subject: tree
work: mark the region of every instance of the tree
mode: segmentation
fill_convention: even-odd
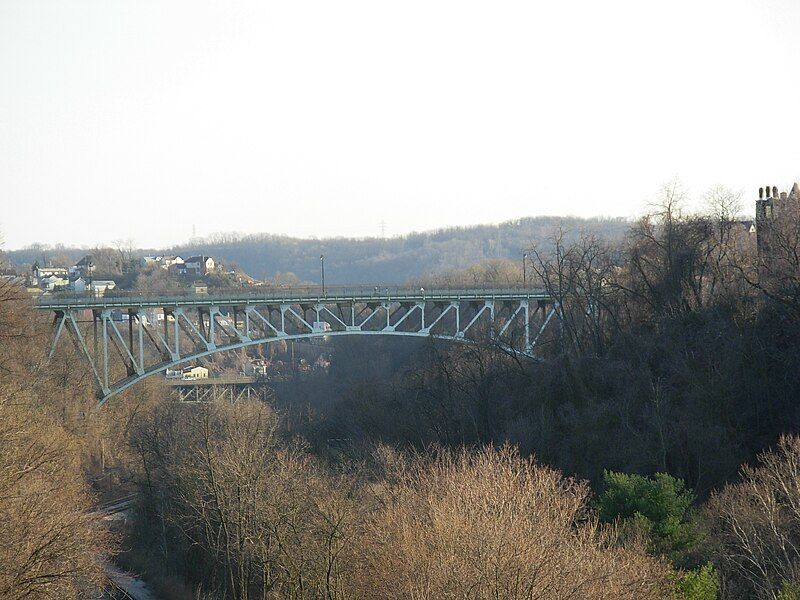
[[[717,600],[719,593],[719,585],[716,572],[712,564],[707,564],[697,569],[682,573],[677,580],[675,587],[675,600]]]
[[[90,511],[91,500],[81,467],[81,454],[78,440],[47,410],[49,395],[58,395],[61,391],[53,380],[41,376],[45,343],[41,336],[43,329],[22,288],[0,281],[0,598],[78,598],[92,591],[103,579],[102,561],[110,548],[103,523]]]
[[[233,406],[207,406],[188,413],[168,403],[140,419],[132,439],[141,456],[143,507],[164,530],[157,537],[163,559],[176,552],[184,554],[181,562],[190,564],[189,577],[222,597],[245,600],[252,597],[344,598],[350,554],[356,529],[357,499],[346,479],[327,474],[303,449],[286,441],[275,414],[264,404],[240,402]]]
[[[742,481],[727,486],[710,498],[705,511],[715,561],[732,589],[731,598],[745,598],[772,599],[779,593],[788,598],[800,585],[800,436],[783,436],[775,450],[761,453],[757,467],[745,466],[742,470]]]
[[[675,558],[694,543],[696,537],[688,518],[689,510],[694,500],[694,496],[686,490],[683,481],[664,473],[658,473],[651,477],[634,474],[615,473],[607,471],[604,476],[604,490],[598,501],[599,516],[602,521],[609,523],[619,520],[646,536],[653,552],[665,554]]]
[[[612,248],[597,236],[581,232],[576,240],[570,243],[566,231],[560,226],[545,245],[549,250],[534,245],[531,251],[532,268],[536,277],[551,297],[557,301],[560,324],[566,334],[566,350],[573,355],[600,355],[605,352],[608,342],[608,334],[613,330],[617,317],[616,302],[617,290],[613,285],[618,268],[614,261]]]
[[[439,451],[434,458],[414,458],[383,450],[384,484],[377,491],[378,510],[369,518],[355,582],[357,597],[406,599],[419,598],[490,598],[554,600],[564,598],[601,599],[660,599],[670,595],[670,570],[661,560],[647,556],[640,548],[615,546],[613,531],[600,526],[587,508],[588,486],[522,457],[509,447],[457,452]]]

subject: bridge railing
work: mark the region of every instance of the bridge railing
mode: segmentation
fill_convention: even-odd
[[[481,287],[461,288],[441,287],[431,288],[403,286],[338,285],[325,287],[325,291],[319,286],[274,287],[258,286],[244,288],[214,289],[208,292],[197,292],[191,289],[162,291],[128,291],[108,290],[101,296],[90,293],[59,292],[38,297],[35,301],[37,307],[51,309],[61,307],[86,306],[130,307],[142,305],[152,306],[156,305],[232,303],[249,303],[285,301],[303,301],[326,302],[353,299],[364,301],[373,298],[377,301],[454,299],[461,298],[516,298],[549,299],[549,295],[543,290],[519,286],[498,288]]]

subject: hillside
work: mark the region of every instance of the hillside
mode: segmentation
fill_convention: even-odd
[[[200,254],[211,255],[228,264],[236,264],[247,273],[259,279],[272,278],[279,274],[294,273],[300,280],[316,282],[319,278],[319,255],[325,254],[326,279],[333,284],[380,282],[398,284],[419,276],[464,268],[487,259],[520,257],[522,249],[534,244],[546,245],[549,236],[560,225],[573,234],[585,229],[607,238],[620,238],[630,224],[624,219],[583,219],[572,217],[532,217],[491,225],[450,228],[389,238],[366,238],[304,239],[268,234],[237,235],[224,233],[157,252],[185,256]],[[36,245],[22,250],[9,251],[7,255],[12,264],[19,265],[50,259],[57,261],[76,260],[88,250],[82,249]],[[157,253],[151,249],[140,249],[140,255]]]

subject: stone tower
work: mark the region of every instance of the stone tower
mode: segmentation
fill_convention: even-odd
[[[759,188],[759,197],[756,204],[755,216],[757,247],[759,258],[762,259],[769,254],[769,230],[774,217],[775,207],[775,200],[773,197],[773,188],[776,193],[778,188],[768,186]]]
[[[759,189],[759,197],[756,203],[755,219],[757,246],[760,264],[764,265],[770,258],[775,228],[780,226],[781,219],[785,223],[797,218],[800,213],[800,183],[794,183],[790,193],[778,192],[777,186],[768,186]]]

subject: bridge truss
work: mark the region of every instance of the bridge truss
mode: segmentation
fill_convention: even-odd
[[[238,376],[234,377],[217,377],[193,380],[170,380],[169,384],[174,398],[180,402],[189,403],[210,403],[226,401],[232,404],[240,400],[248,400],[255,399],[266,401],[272,397],[273,391],[266,380],[260,380],[255,377]]]
[[[241,292],[210,295],[82,297],[42,297],[37,302],[37,309],[54,313],[54,332],[50,356],[69,338],[89,364],[97,385],[100,404],[146,377],[218,352],[281,341],[356,335],[379,335],[436,338],[453,342],[492,344],[511,352],[532,358],[558,312],[558,305],[546,293],[530,290],[508,289],[418,290],[375,288],[371,291],[341,288],[323,294],[305,291],[278,291],[258,294]]]

